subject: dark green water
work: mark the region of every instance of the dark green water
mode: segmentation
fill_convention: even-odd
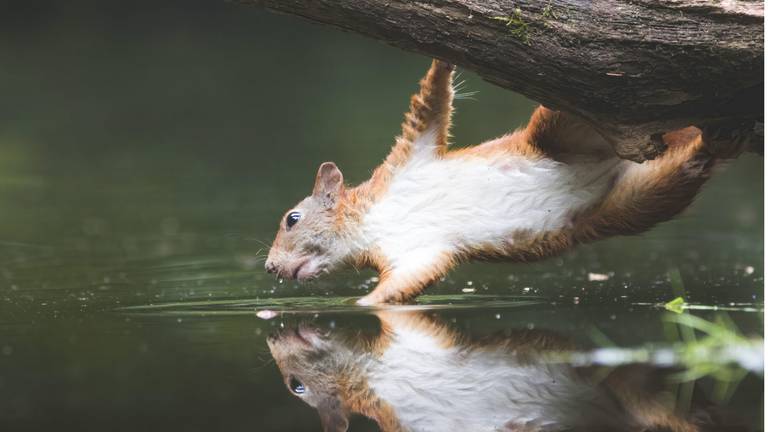
[[[280,282],[264,272],[261,261],[283,211],[310,191],[316,167],[325,160],[337,161],[349,182],[361,182],[388,152],[410,94],[430,61],[362,38],[240,5],[215,2],[17,2],[0,4],[0,364],[0,430],[320,430],[318,414],[288,393],[266,344],[268,334],[309,322],[343,335],[357,329],[376,334],[379,324],[370,311],[350,306],[348,300],[369,290],[373,273],[350,270],[304,286]],[[511,340],[517,329],[549,330],[573,341],[578,352],[611,346],[649,352],[666,348],[695,349],[688,327],[669,322],[688,313],[713,322],[726,315],[733,325],[721,334],[695,333],[710,349],[674,362],[676,367],[702,374],[695,393],[718,404],[748,430],[762,430],[763,375],[724,364],[725,353],[737,351],[744,341],[734,331],[763,343],[763,159],[747,154],[719,172],[687,214],[639,237],[615,239],[579,248],[563,256],[536,264],[474,264],[462,266],[420,300],[439,322],[468,338],[494,334]],[[480,91],[475,100],[459,101],[454,140],[461,145],[477,143],[523,124],[535,104],[464,73],[468,89]],[[694,409],[687,399],[693,376],[670,384],[678,410]],[[680,296],[692,306],[679,316],[658,306]],[[375,422],[353,418],[350,430],[375,430]],[[263,309],[278,312],[270,321],[256,316]],[[607,280],[590,281],[590,273],[608,276]],[[437,372],[451,380],[451,369]]]

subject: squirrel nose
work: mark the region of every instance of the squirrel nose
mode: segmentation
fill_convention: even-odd
[[[268,273],[274,273],[277,271],[277,267],[276,266],[273,262],[267,261],[265,264],[265,268]]]

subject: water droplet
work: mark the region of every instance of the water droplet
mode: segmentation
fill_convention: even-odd
[[[272,310],[268,310],[264,309],[266,310],[259,310],[256,314],[257,317],[266,320],[272,319],[278,315],[278,313]]]

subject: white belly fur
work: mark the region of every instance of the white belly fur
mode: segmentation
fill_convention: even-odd
[[[613,174],[624,165],[616,159],[575,164],[566,164],[547,159],[536,160],[519,156],[510,156],[499,159],[441,159],[428,152],[421,152],[398,170],[385,195],[375,203],[364,218],[363,231],[367,242],[378,246],[385,255],[395,262],[408,254],[408,261],[413,261],[421,250],[424,254],[442,251],[455,251],[467,246],[476,246],[511,240],[511,235],[518,230],[539,233],[566,228],[575,212],[593,204],[607,193]]]
[[[594,427],[607,427],[627,426],[626,420],[615,404],[597,388],[581,380],[568,366],[544,361],[521,365],[508,350],[487,347],[477,350],[464,350],[457,346],[447,348],[438,346],[433,338],[415,331],[400,331],[396,333],[393,343],[369,374],[369,384],[376,395],[393,408],[399,421],[408,431],[498,431],[508,424],[525,425],[544,431],[590,430]]]

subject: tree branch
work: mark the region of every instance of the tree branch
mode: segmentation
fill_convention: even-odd
[[[625,158],[640,161],[656,156],[661,149],[650,136],[693,124],[703,128],[727,129],[727,133],[762,143],[763,93],[763,2],[748,0],[516,0],[243,0],[280,12],[292,14],[366,35],[403,49],[442,59],[474,71],[488,81],[536,100],[551,108],[569,111],[591,122],[613,143],[618,154]]]

